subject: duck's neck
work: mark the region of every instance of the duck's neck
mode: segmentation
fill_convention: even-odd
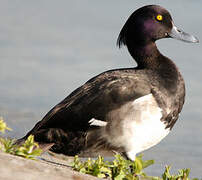
[[[138,68],[150,68],[148,69],[158,68],[159,64],[159,60],[158,62],[159,56],[162,56],[157,48],[155,42],[150,41],[152,42],[149,42],[141,44],[129,45],[127,46],[130,53],[133,58],[134,58],[138,65]]]
[[[160,81],[162,86],[163,86],[171,93],[175,93],[177,87],[179,75],[178,70],[175,64],[168,58],[162,55],[157,48],[155,42],[150,42],[152,43],[148,43],[145,45],[138,45],[128,46],[128,49],[133,58],[135,59],[138,65],[137,68],[140,69],[146,69],[155,70],[158,76],[158,81]]]

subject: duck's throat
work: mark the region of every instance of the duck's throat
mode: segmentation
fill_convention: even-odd
[[[149,43],[138,45],[136,45],[128,46],[128,49],[132,57],[134,58],[138,65],[138,67],[147,68],[151,68],[158,67],[159,61],[158,63],[158,58],[160,54],[160,53],[156,46],[155,42],[149,42]]]

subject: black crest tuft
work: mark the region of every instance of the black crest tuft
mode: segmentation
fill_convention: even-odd
[[[122,45],[126,45],[126,26],[125,28],[126,24],[125,24],[120,33],[117,40],[117,45],[120,49]]]

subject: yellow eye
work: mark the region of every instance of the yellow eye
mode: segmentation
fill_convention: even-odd
[[[159,14],[156,16],[156,18],[158,21],[162,21],[163,20],[163,16]]]

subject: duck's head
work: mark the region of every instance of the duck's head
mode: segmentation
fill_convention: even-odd
[[[173,38],[187,42],[192,42],[194,43],[199,42],[197,38],[192,35],[191,35],[180,30],[174,25],[172,18],[170,14],[167,10],[160,6],[156,5],[149,5],[141,8],[135,11],[129,18],[123,27],[120,33],[118,38],[117,43],[119,47],[122,45],[127,45],[127,47],[136,45],[139,46],[147,44],[150,42],[154,42],[159,39],[165,38],[169,38],[169,37]]]

